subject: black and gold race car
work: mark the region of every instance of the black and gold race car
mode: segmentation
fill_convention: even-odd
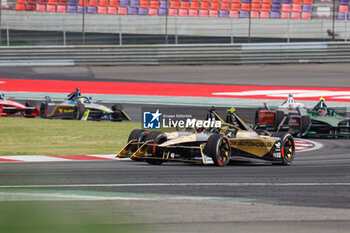
[[[258,135],[232,108],[228,113],[229,117],[223,118],[213,108],[210,112],[211,116],[218,120],[222,121],[222,126],[217,128],[197,128],[185,129],[184,131],[165,133],[157,131],[152,132],[148,132],[144,130],[136,130],[132,131],[129,137],[128,143],[116,157],[129,157],[135,160],[142,160],[152,164],[158,165],[168,161],[191,162],[196,162],[204,164],[208,164],[213,163],[218,166],[226,166],[232,160],[238,158],[247,158],[260,159],[283,165],[290,165],[294,159],[295,153],[295,149],[294,138],[289,133],[281,132],[276,132],[273,136],[265,135]],[[229,120],[230,123],[225,123]]]

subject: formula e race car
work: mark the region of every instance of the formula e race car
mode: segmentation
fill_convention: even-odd
[[[128,140],[128,144],[126,148],[123,153],[119,153],[117,157],[124,158],[128,158],[132,156],[136,151],[141,146],[147,141],[156,139],[154,138],[157,134],[157,132],[149,132],[145,130],[141,129],[134,129],[130,134]],[[216,110],[214,106],[207,109],[205,120],[218,121],[224,123],[235,124],[235,118],[233,114],[234,112],[237,116],[239,114],[235,113],[236,109],[233,107],[227,110],[227,114],[226,117],[219,114]],[[198,129],[190,128],[186,128],[180,131],[179,130],[170,132],[163,132],[166,136],[167,140],[173,139],[181,136],[185,136],[202,131],[205,128],[196,128]],[[246,124],[250,122],[244,118],[239,116]]]
[[[4,96],[4,94],[0,93],[0,116],[15,116],[32,117],[39,116],[39,109],[35,106],[34,106],[32,102],[26,101],[24,105],[18,102],[11,100],[7,100]]]
[[[206,164],[213,163],[218,166],[226,166],[232,159],[245,158],[260,159],[284,165],[290,165],[294,159],[295,153],[295,148],[294,139],[291,134],[284,132],[276,132],[273,137],[265,135],[259,135],[243,120],[234,112],[230,112],[233,124],[221,122],[223,126],[214,128],[190,128],[180,132],[175,132],[165,133],[157,131],[149,132],[142,130],[133,130],[130,135],[128,140],[128,144],[118,153],[117,157],[127,157],[131,156],[131,159],[145,161],[151,164],[159,165],[164,162],[171,161],[190,162]],[[224,119],[214,111],[212,113],[215,117]]]
[[[99,104],[94,103],[90,97],[85,96],[81,96],[80,90],[77,87],[76,91],[68,95],[67,99],[62,102],[58,103],[53,102],[49,96],[45,97],[45,101],[41,104],[40,109],[40,116],[43,118],[71,119],[82,120],[108,120],[115,121],[130,120],[130,118],[125,112],[121,104],[115,104],[110,108],[106,106]]]
[[[320,100],[314,108],[308,111],[308,115],[311,119],[311,126],[307,132],[305,136],[311,135],[323,137],[350,137],[350,118],[343,117],[337,113],[334,108],[329,108],[325,103],[325,99],[321,96]]]
[[[288,98],[276,109],[273,110],[268,107],[267,104],[264,104],[264,109],[260,109],[256,111],[255,122],[254,129],[259,130],[264,129],[271,132],[280,131],[286,131],[290,133],[295,136],[304,136],[307,132],[311,125],[311,121],[310,117],[307,113],[307,109],[304,105],[300,103],[296,103],[291,93]]]

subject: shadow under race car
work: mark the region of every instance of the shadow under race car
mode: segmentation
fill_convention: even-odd
[[[125,112],[121,104],[115,104],[110,108],[106,106],[99,104],[94,103],[91,99],[91,97],[81,96],[79,89],[75,89],[77,90],[67,96],[69,97],[62,102],[58,103],[53,102],[49,96],[45,97],[45,101],[41,104],[40,109],[40,116],[43,118],[70,119],[83,120],[108,120],[115,121],[130,120],[130,118]]]
[[[205,164],[213,163],[218,166],[225,166],[234,159],[251,158],[256,159],[260,159],[274,163],[286,165],[290,165],[294,159],[295,153],[295,147],[293,135],[283,132],[276,132],[273,137],[265,135],[259,135],[241,118],[231,109],[228,113],[231,123],[223,123],[224,118],[215,111],[215,109],[211,109],[209,115],[222,122],[222,127],[214,128],[188,128],[183,131],[169,132],[162,133],[158,131],[150,132],[140,129],[133,130],[130,134],[127,145],[118,153],[117,158],[128,157],[134,160],[140,160],[145,161],[151,164],[159,165],[165,162],[170,161],[189,162]]]
[[[0,94],[0,116],[13,116],[32,117],[39,116],[39,110],[32,102],[28,101],[27,100],[24,105],[18,102],[11,100],[7,100],[4,96],[4,94]]]

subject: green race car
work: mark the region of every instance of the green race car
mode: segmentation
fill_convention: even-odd
[[[310,116],[311,120],[311,125],[305,136],[311,135],[323,137],[350,137],[350,118],[343,116],[336,112],[334,108],[328,108],[323,98],[321,98],[318,104],[312,109],[308,111],[308,115]]]

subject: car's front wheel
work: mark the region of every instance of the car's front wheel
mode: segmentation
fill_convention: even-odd
[[[85,112],[85,105],[81,103],[79,103],[74,106],[73,115],[73,119],[77,120],[81,120]]]
[[[231,149],[230,145],[229,140],[226,136],[219,134],[214,134],[209,137],[209,138],[206,145],[204,150],[207,155],[211,157],[213,161],[216,166],[221,166],[221,167],[225,166],[229,163],[231,155]]]
[[[290,165],[294,159],[295,155],[295,145],[294,138],[289,133],[279,132],[274,136],[281,138],[281,161],[282,165]]]
[[[47,118],[47,103],[43,102],[42,104],[41,102],[40,109],[40,117],[43,118]]]
[[[148,131],[140,129],[134,129],[130,134],[128,139],[128,143],[132,140],[136,140],[137,143],[131,146],[131,152],[133,153],[137,151],[141,145],[141,143],[145,142],[145,140],[147,136],[149,133]]]
[[[158,158],[162,156],[162,151],[155,145],[160,144],[161,144],[167,141],[167,137],[164,133],[157,131],[152,131],[154,132],[150,132],[148,136],[146,137],[145,141],[149,141],[152,140],[154,145],[155,146],[151,146],[148,150],[148,154],[149,153],[153,155],[152,157]],[[158,159],[148,158],[150,159],[145,159],[146,162],[153,165],[159,165],[163,163],[163,161]]]

